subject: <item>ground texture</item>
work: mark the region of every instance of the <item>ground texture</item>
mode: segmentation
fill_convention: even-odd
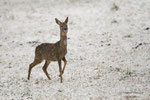
[[[100,99],[109,100],[150,100],[150,30],[147,28],[150,27],[150,0],[84,0],[86,1],[78,0],[66,0],[62,1],[48,0],[1,0],[0,3],[0,100],[102,100]],[[34,59],[34,51],[36,46],[47,41],[53,43],[59,40],[59,28],[54,19],[57,18],[63,21],[67,16],[69,17],[68,48],[68,53],[66,57],[68,62],[63,78],[64,80],[62,84],[60,82],[58,64],[57,62],[52,62],[48,68],[48,72],[52,79],[53,80],[48,80],[42,70],[44,62],[33,68],[30,81],[27,80],[27,77],[29,65]]]

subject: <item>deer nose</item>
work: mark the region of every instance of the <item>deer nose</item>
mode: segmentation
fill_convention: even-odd
[[[64,28],[64,30],[67,30],[67,28]]]

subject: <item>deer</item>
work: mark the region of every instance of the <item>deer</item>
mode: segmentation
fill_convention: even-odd
[[[55,19],[56,23],[59,25],[60,31],[60,40],[55,43],[43,43],[37,46],[35,50],[35,54],[34,61],[29,65],[28,76],[28,80],[30,80],[30,76],[32,68],[39,64],[44,60],[45,60],[45,63],[43,67],[42,68],[45,74],[49,80],[51,80],[50,76],[48,74],[47,70],[48,66],[50,63],[50,62],[54,61],[58,61],[60,76],[59,74],[61,84],[63,80],[62,74],[63,75],[67,62],[66,57],[65,57],[67,53],[67,39],[68,27],[67,22],[68,24],[68,17],[67,17],[64,22],[62,22],[56,18]],[[64,66],[62,70],[61,61],[65,62],[64,63]]]

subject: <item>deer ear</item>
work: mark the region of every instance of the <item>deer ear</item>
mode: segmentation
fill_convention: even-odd
[[[55,19],[56,22],[59,26],[61,23],[56,17]]]
[[[66,24],[68,21],[68,16],[65,21]]]

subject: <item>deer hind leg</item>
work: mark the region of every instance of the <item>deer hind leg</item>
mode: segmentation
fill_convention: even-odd
[[[62,71],[61,64],[61,60],[58,60],[59,68],[60,76],[61,80],[61,84],[63,79],[62,78]]]
[[[62,58],[62,59],[64,62],[64,66],[62,72],[63,75],[67,62],[67,61],[65,57]]]
[[[51,79],[48,74],[47,70],[49,63],[50,65],[50,60],[46,60],[44,65],[43,68],[42,68],[48,79],[51,80]]]
[[[42,59],[36,59],[33,61],[34,62],[29,65],[28,76],[28,80],[30,80],[31,69],[35,66],[43,61]]]

